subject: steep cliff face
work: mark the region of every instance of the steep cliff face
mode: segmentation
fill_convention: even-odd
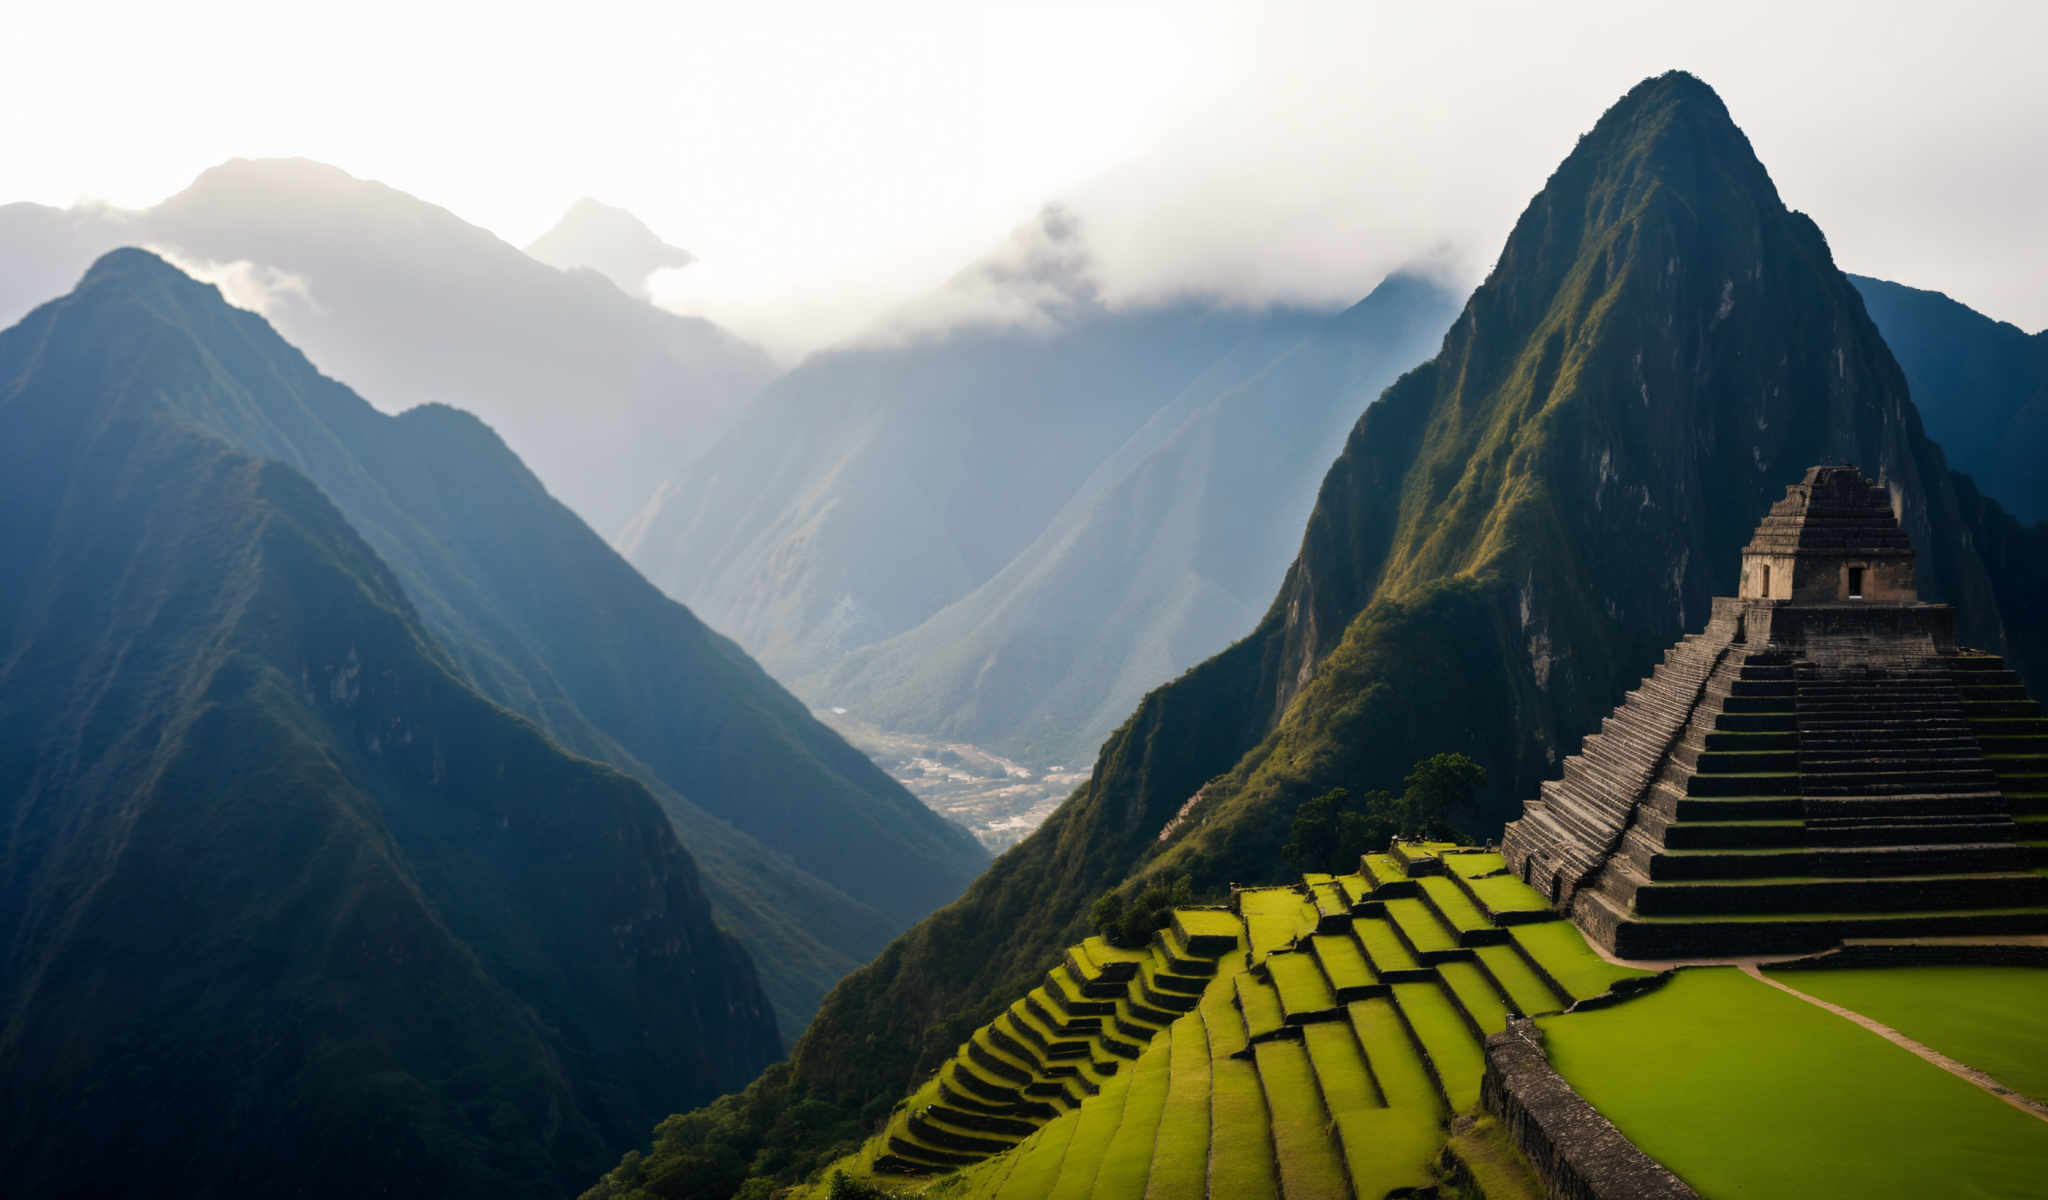
[[[779,1052],[774,1020],[746,953],[715,926],[696,868],[645,788],[616,771],[562,752],[533,727],[471,690],[424,630],[394,575],[319,490],[291,468],[240,453],[181,418],[173,399],[205,390],[203,359],[162,353],[165,265],[135,251],[102,261],[80,290],[0,338],[0,721],[0,1135],[0,1158],[11,1186],[32,1194],[561,1195],[664,1113],[737,1086]]]
[[[1459,816],[1480,837],[1490,833],[1684,630],[1705,622],[1710,596],[1734,591],[1740,547],[1772,500],[1811,463],[1850,462],[1883,479],[1919,552],[1922,591],[1962,608],[1965,641],[2011,650],[2028,670],[2028,637],[2007,637],[2006,620],[2037,621],[2023,597],[2028,543],[2011,529],[1989,571],[1976,539],[2008,518],[1959,490],[1913,410],[1902,375],[1812,221],[1787,209],[1717,96],[1696,78],[1672,73],[1634,88],[1586,135],[1517,222],[1497,265],[1445,338],[1437,357],[1397,381],[1365,414],[1327,476],[1292,569],[1267,615],[1251,636],[1149,696],[1106,746],[1089,783],[950,908],[919,926],[836,990],[797,1052],[799,1080],[849,1098],[897,1087],[942,1057],[996,996],[1013,990],[1079,929],[1091,895],[1126,878],[1188,873],[1204,888],[1273,874],[1293,806],[1326,788],[1394,786],[1409,763],[1438,751],[1466,751],[1491,772],[1480,810]]]

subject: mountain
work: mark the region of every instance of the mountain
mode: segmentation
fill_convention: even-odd
[[[396,576],[424,626],[467,682],[494,702],[530,720],[564,749],[615,766],[653,791],[702,867],[717,917],[752,951],[784,1029],[799,1032],[828,988],[912,922],[954,898],[987,862],[969,834],[939,818],[821,724],[731,643],[651,586],[546,489],[492,431],[469,414],[438,404],[388,416],[316,369],[259,317],[223,306],[216,292],[159,265],[163,344],[188,344],[214,368],[193,385],[167,389],[162,404],[240,451],[287,464],[317,485]],[[146,379],[163,375],[153,344],[136,343],[134,371]]]
[[[734,413],[775,371],[763,353],[707,322],[659,311],[587,271],[557,271],[440,207],[306,159],[235,160],[208,170],[183,191],[145,212],[61,211],[20,204],[0,209],[0,261],[9,262],[10,279],[0,285],[0,321],[13,321],[30,306],[67,290],[96,255],[120,245],[152,245],[243,287],[281,332],[328,372],[393,412],[433,401],[459,406],[487,420],[559,497],[608,536],[677,468],[711,443]],[[51,228],[62,227],[67,253],[52,253]]]
[[[1085,762],[1146,691],[1209,656],[1256,621],[1290,558],[1295,534],[1310,514],[1319,471],[1336,455],[1355,416],[1402,370],[1428,353],[1456,313],[1456,298],[1428,280],[1396,274],[1348,310],[1299,330],[1302,337],[1245,380],[1241,368],[1223,372],[1220,384],[1188,386],[1097,468],[1033,541],[985,583],[907,632],[868,647],[800,684],[801,689],[887,728],[922,731],[984,745],[1027,763]]]
[[[859,344],[816,355],[763,391],[715,448],[681,471],[622,535],[619,545],[650,579],[735,638],[779,677],[796,678],[831,666],[847,653],[911,629],[991,579],[1035,540],[1111,454],[1184,393],[1204,402],[1251,375],[1323,323],[1325,315],[1282,308],[1256,312],[1193,300],[1138,310],[1112,310],[1097,296],[1083,230],[1075,218],[1055,206],[936,293],[897,313]]]
[[[669,245],[631,213],[586,197],[575,202],[552,228],[525,248],[531,258],[563,271],[586,269],[597,272],[626,294],[649,300],[648,277],[658,269],[685,267],[696,259],[688,251]]]
[[[2040,449],[2048,444],[2048,330],[2028,335],[2013,325],[1984,316],[1938,292],[1852,275],[1851,279],[1904,372],[1929,435],[1942,445],[1952,466],[1970,475],[1977,486],[2024,522],[2048,520],[2048,463]]]
[[[1251,635],[1149,695],[1105,746],[1089,781],[947,909],[927,919],[836,988],[795,1050],[793,1065],[691,1118],[731,1129],[736,1154],[758,1146],[795,1170],[821,1160],[823,1145],[747,1119],[747,1114],[801,1101],[845,1115],[834,1136],[860,1126],[958,1047],[961,1037],[1034,982],[1085,928],[1090,902],[1104,890],[1185,876],[1203,894],[1285,874],[1281,847],[1298,804],[1333,787],[1397,789],[1411,763],[1438,752],[1465,751],[1489,769],[1479,809],[1457,817],[1476,836],[1492,833],[1683,633],[1704,623],[1711,595],[1733,593],[1740,548],[1771,503],[1813,463],[1852,462],[1884,480],[1918,553],[1921,593],[1959,606],[1961,641],[2006,653],[2036,688],[2048,674],[2041,595],[2048,546],[1952,472],[1923,430],[1897,363],[1811,220],[1788,210],[1720,99],[1696,77],[1674,72],[1636,86],[1587,132],[1519,218],[1492,273],[1472,296],[1433,359],[1402,376],[1364,413],[1328,473],[1280,593]],[[658,1145],[650,1175],[682,1161]]]
[[[38,309],[0,344],[0,796],[0,1158],[11,1190],[24,1194],[557,1196],[606,1163],[654,1117],[742,1083],[779,1051],[776,1027],[745,951],[715,925],[695,867],[647,790],[622,773],[561,751],[532,726],[468,688],[424,627],[396,576],[313,484],[288,466],[237,451],[186,418],[185,406],[236,391],[206,339],[252,337],[262,324],[139,250],[104,257],[71,295]]]

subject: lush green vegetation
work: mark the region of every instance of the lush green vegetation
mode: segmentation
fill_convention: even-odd
[[[1650,1155],[1668,1166],[1705,1195],[1804,1198],[1822,1195],[1892,1197],[2033,1195],[2048,1157],[2048,1126],[1865,1030],[1728,968],[1681,970],[1669,984],[1621,1005],[1540,1019],[1551,1060],[1574,1087]]]
[[[1487,771],[1470,834],[1487,837],[1736,579],[1740,551],[1761,515],[1811,463],[1852,460],[1897,487],[1928,594],[1959,605],[1961,641],[2005,650],[2023,672],[2043,662],[2048,546],[1955,480],[1919,427],[1900,372],[1813,222],[1788,210],[1720,100],[1700,80],[1675,72],[1637,86],[1586,134],[1525,211],[1436,358],[1403,376],[1367,409],[1324,481],[1297,560],[1266,616],[1247,638],[1150,694],[1105,746],[1088,783],[947,909],[935,914],[835,990],[795,1056],[800,1078],[851,1107],[910,1089],[973,1028],[1037,982],[1062,948],[1087,932],[1088,907],[1104,892],[1188,876],[1198,893],[1277,877],[1297,810],[1333,789],[1394,791],[1419,755],[1462,752]],[[1604,969],[1591,955],[1559,983],[1576,994]]]
[[[1539,961],[1480,919],[1471,929],[1484,946],[1436,946],[1429,968],[1418,967],[1399,942],[1360,938],[1362,928],[1395,929],[1376,913],[1385,905],[1411,902],[1435,920],[1447,906],[1471,907],[1470,888],[1498,870],[1498,857],[1440,843],[1399,845],[1389,862],[1412,861],[1449,872],[1363,884],[1346,906],[1316,912],[1304,892],[1331,902],[1331,877],[1310,873],[1296,887],[1240,890],[1235,908],[1176,911],[1169,932],[1144,952],[1117,951],[1095,937],[1076,945],[1048,983],[1029,993],[1035,1037],[1019,1037],[1015,1004],[894,1110],[877,1135],[833,1165],[856,1178],[936,1200],[993,1196],[1378,1195],[1444,1183],[1439,1156],[1454,1139],[1446,1118],[1457,1117],[1469,1175],[1486,1174],[1510,1198],[1524,1195],[1513,1152],[1491,1134],[1470,1131],[1483,1068],[1478,1034],[1499,1030],[1520,996],[1529,1011],[1555,1011],[1566,1002],[1542,981],[1547,971],[1569,972],[1570,946],[1584,947],[1568,922],[1549,920],[1562,935]],[[1115,1018],[1118,1040],[1129,1034],[1124,1006],[1178,985],[1195,1010],[1153,1030],[1147,1043],[1114,1049],[1093,1024],[1113,963],[1139,970]],[[997,1103],[1002,1087],[1048,1097],[1062,1078],[1087,1078],[1100,1088],[1094,1095],[1071,1090],[1036,1112]],[[1236,944],[1207,977],[1185,974],[1188,939],[1227,937]],[[951,1147],[919,1134],[920,1127],[985,1139],[982,1150]],[[999,1043],[1012,1076],[988,1076],[977,1064]],[[1001,1132],[972,1124],[985,1115],[1012,1122]],[[1262,947],[1253,927],[1263,920],[1277,923]],[[1336,991],[1347,986],[1368,994],[1341,1005]],[[1377,982],[1381,972],[1408,972],[1389,987]],[[1086,1042],[1086,1053],[1056,1051]]]
[[[1484,769],[1462,753],[1438,754],[1417,763],[1406,778],[1400,795],[1383,790],[1367,792],[1354,804],[1347,789],[1336,788],[1300,803],[1291,824],[1291,840],[1281,848],[1286,859],[1304,871],[1344,872],[1353,869],[1361,857],[1401,836],[1434,840],[1460,840],[1450,823],[1454,814],[1476,815],[1475,799],[1486,778]]]
[[[1871,1018],[1991,1076],[2004,1085],[2048,1103],[2048,969],[2013,966],[1967,965],[1785,971],[1777,975],[1788,985]]]
[[[1123,891],[1112,889],[1099,897],[1089,911],[1090,922],[1101,936],[1111,944],[1122,947],[1137,947],[1145,945],[1155,933],[1165,928],[1175,908],[1193,904],[1193,887],[1187,876],[1175,880],[1155,882],[1143,888],[1127,904]]]

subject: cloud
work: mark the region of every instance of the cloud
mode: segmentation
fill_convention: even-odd
[[[189,255],[174,247],[152,244],[144,247],[192,277],[216,286],[228,303],[274,321],[290,306],[319,311],[305,276],[244,259],[225,262]]]
[[[1050,334],[1081,309],[1096,302],[1101,288],[1094,274],[1096,265],[1079,218],[1063,204],[1049,204],[1029,223],[1015,231],[995,252],[970,265],[937,290],[898,307],[855,340],[866,345],[896,345],[927,339],[962,329],[1014,329]]]

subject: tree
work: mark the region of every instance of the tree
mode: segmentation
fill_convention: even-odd
[[[1453,818],[1476,815],[1476,797],[1488,777],[1486,769],[1462,753],[1441,753],[1416,763],[1404,781],[1402,804],[1406,832],[1439,841],[1468,841],[1452,823]]]
[[[1090,920],[1099,933],[1111,944],[1126,948],[1137,948],[1147,945],[1154,933],[1170,924],[1173,908],[1193,903],[1192,881],[1187,875],[1183,875],[1170,882],[1155,882],[1127,903],[1122,894],[1114,889],[1104,893],[1091,908]]]
[[[1283,852],[1300,870],[1339,873],[1355,870],[1360,856],[1385,845],[1402,831],[1403,802],[1388,792],[1377,790],[1364,794],[1357,806],[1352,806],[1348,789],[1338,788],[1303,802],[1297,809],[1292,828],[1292,839],[1283,848]]]

